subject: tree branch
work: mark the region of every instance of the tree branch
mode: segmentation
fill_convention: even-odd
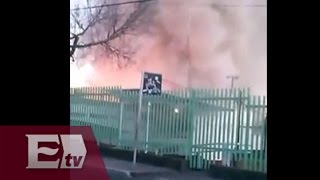
[[[127,4],[140,3],[151,1],[156,1],[154,0],[139,0],[135,1],[131,1],[119,3],[105,4],[96,6],[92,6],[88,7],[80,8],[71,9],[71,11],[86,10],[101,8],[109,7],[114,6],[125,5]]]
[[[111,41],[112,42],[118,43],[117,39],[127,34],[130,30],[134,30],[138,20],[144,12],[144,11],[147,6],[142,5],[142,1],[143,2],[153,1],[155,0],[142,0],[138,1],[131,1],[119,3],[109,4],[105,4],[98,6],[93,6],[81,9],[86,9],[99,8],[94,14],[90,14],[89,20],[86,26],[82,23],[77,15],[77,12],[71,14],[74,20],[75,25],[81,30],[81,32],[73,33],[72,34],[70,30],[70,40],[74,41],[70,45],[70,55],[72,58],[77,49],[82,49],[100,45],[104,47],[107,55],[119,58],[119,62],[122,62],[122,60],[129,60],[131,52],[126,52],[121,49],[111,45]],[[118,12],[117,7],[124,4],[131,4],[134,3],[141,3],[137,6],[133,6],[133,12],[129,14],[127,10]],[[92,36],[93,39],[89,40],[86,35],[88,31],[91,31],[93,35]],[[104,9],[105,7],[109,7],[111,6],[115,6],[110,9]],[[79,11],[79,8],[75,9]],[[81,37],[85,37],[85,40]],[[83,41],[86,40],[87,42]]]
[[[92,20],[90,20],[87,26],[85,27],[87,28],[83,28],[83,27],[79,21],[77,19],[73,13],[72,15],[76,23],[83,31],[77,34],[73,34],[72,38],[71,36],[70,39],[70,40],[75,38],[75,36],[79,36],[77,37],[84,35],[87,31],[88,29],[92,27],[97,23],[102,20],[103,20],[103,18],[99,18],[100,14],[101,16],[102,9],[99,9],[97,13]]]
[[[73,42],[73,45],[69,46],[71,47],[70,54],[71,58],[73,56],[77,47],[78,42],[79,40],[79,36],[75,36],[75,38]]]

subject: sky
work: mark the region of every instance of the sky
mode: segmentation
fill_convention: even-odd
[[[100,61],[97,66],[89,63],[98,59],[95,54],[89,55],[83,58],[86,63],[82,66],[77,67],[75,64],[70,64],[70,69],[71,87],[82,86],[121,86],[125,88],[135,88],[139,87],[141,71],[149,71],[163,74],[164,82],[164,89],[173,89],[186,87],[187,79],[187,70],[186,63],[181,60],[181,52],[186,46],[187,35],[189,32],[190,51],[192,66],[194,70],[191,75],[192,79],[192,87],[199,88],[226,88],[230,87],[231,81],[225,77],[231,75],[237,75],[241,78],[235,82],[235,87],[250,87],[253,93],[259,95],[267,95],[267,59],[266,38],[267,34],[266,30],[267,24],[266,6],[247,6],[250,5],[266,5],[266,0],[187,0],[158,0],[160,2],[154,15],[155,26],[151,30],[154,34],[139,36],[134,42],[133,46],[141,47],[133,58],[136,60],[136,64],[129,68],[120,70],[114,67],[111,63],[113,61]],[[219,9],[215,9],[209,6],[212,2],[229,6],[223,15],[221,15]],[[71,9],[77,2],[82,6],[86,6],[86,0],[70,0]],[[191,28],[188,32],[188,23]]]

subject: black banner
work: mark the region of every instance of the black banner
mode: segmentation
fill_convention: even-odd
[[[161,94],[162,88],[162,75],[160,74],[150,73],[146,72],[144,73],[143,86],[143,91],[142,89],[143,94],[153,95],[157,95]]]

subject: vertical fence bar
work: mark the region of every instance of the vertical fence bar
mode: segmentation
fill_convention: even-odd
[[[244,166],[245,169],[248,169],[248,164],[249,152],[248,154],[249,146],[249,132],[250,128],[249,127],[250,116],[250,112],[248,109],[246,112],[246,116],[245,121],[246,119],[245,130],[245,134],[244,141],[245,139],[244,145],[245,151]],[[247,102],[250,102],[251,98],[249,96]],[[245,105],[244,106],[245,108]],[[245,110],[244,111],[245,113]]]
[[[168,128],[169,130],[169,123],[168,119],[169,109],[168,99],[169,99],[168,97],[169,95],[167,94],[164,98],[163,108],[164,116],[163,121],[164,119],[163,129],[164,147],[164,153],[168,153],[169,144],[168,140],[169,142]]]
[[[81,88],[78,89],[79,92],[77,96],[78,102],[79,103],[78,106],[79,114],[78,121],[81,123],[78,125],[82,126],[83,118],[84,117],[83,112],[83,104],[82,106],[83,101],[81,99]]]
[[[81,124],[79,125],[84,126],[85,120],[86,115],[84,110],[85,106],[84,105],[84,101],[83,96],[84,98],[83,93],[83,88],[79,88],[79,93],[78,97],[79,101],[79,109],[80,111],[79,115],[80,113],[79,119],[81,122]]]
[[[151,105],[150,101],[148,101],[146,107],[147,105],[147,115],[146,119],[147,117],[146,128],[145,143],[145,152],[149,151],[148,150],[149,144],[149,137],[150,121],[150,113]]]
[[[236,140],[235,135],[236,130],[235,128],[237,127],[236,120],[236,91],[237,93],[236,89],[231,89],[231,98],[230,102],[232,106],[231,123],[230,141],[231,151],[232,165],[230,166],[235,167],[236,159],[235,153],[236,143],[235,144]]]
[[[222,147],[223,143],[222,142],[223,135],[222,130],[222,114],[223,114],[221,110],[219,110],[218,113],[218,150],[219,148],[218,154],[218,158],[221,162],[222,158],[222,149],[223,151]],[[219,89],[219,95],[218,108],[221,109],[222,109],[223,105],[223,99],[222,101],[223,95],[223,89]]]
[[[193,141],[192,145],[194,150],[194,155],[195,160],[194,167],[198,169],[200,168],[201,150],[200,146],[202,145],[200,144],[201,138],[201,134],[200,136],[201,128],[201,115],[199,116],[197,111],[200,107],[199,108],[200,104],[197,100],[197,92],[199,91],[194,90],[193,103],[194,105],[192,106],[198,109],[196,110],[194,108],[192,109],[193,115],[193,121],[191,125],[191,126],[193,133]]]
[[[114,104],[114,98],[115,98],[113,94],[113,93],[115,89],[116,88],[112,87],[110,88],[109,105],[109,111],[108,118],[109,116],[108,120],[109,126],[108,125],[109,135],[109,140],[110,144],[113,144],[113,137],[114,133],[113,122]]]
[[[176,149],[175,147],[174,153],[180,155],[180,143],[181,145],[180,138],[180,128],[181,122],[180,122],[182,110],[181,101],[181,94],[179,89],[176,94],[176,97],[174,101],[174,105],[175,103],[178,109],[178,110],[177,114],[175,111],[174,115],[175,125],[173,132],[174,130],[173,136],[175,140],[176,144]]]
[[[231,142],[230,139],[230,134],[232,126],[231,121],[231,103],[232,89],[227,89],[226,92],[226,109],[227,107],[226,116],[226,145],[227,149],[226,152],[227,160],[226,160],[228,168],[231,164],[230,165],[231,158],[231,153],[230,149],[233,147],[230,147]]]
[[[265,150],[264,154],[265,152],[264,165],[264,171],[262,172],[267,172],[267,133],[266,131],[265,138]],[[266,121],[266,125],[267,127],[267,123]]]
[[[135,93],[132,93],[134,97],[135,101],[134,105],[135,123],[138,121],[138,116],[137,118],[139,111],[139,98],[140,96],[138,92],[133,92]],[[134,141],[133,144],[132,148],[134,149],[136,147],[138,152],[139,148],[139,142],[138,140],[137,145]],[[137,128],[141,123],[140,124],[141,120],[137,125],[134,126],[134,128]],[[139,135],[139,130],[137,135],[138,137]],[[136,131],[136,129],[133,130]],[[136,135],[132,136],[135,137],[135,136]]]
[[[226,146],[226,128],[227,128],[226,123],[226,115],[227,111],[226,109],[227,105],[226,104],[227,102],[226,97],[227,99],[228,90],[226,89],[224,89],[222,95],[222,103],[221,107],[222,119],[221,117],[222,125],[222,133],[221,131],[222,137],[222,146],[221,144],[222,150],[222,162],[224,166],[227,166],[228,156]]]
[[[149,137],[149,146],[148,146],[151,151],[154,151],[155,149],[155,140],[157,139],[156,136],[157,127],[156,125],[157,121],[156,114],[156,105],[155,96],[150,96],[152,97],[150,101],[150,127],[149,132],[150,130]]]
[[[151,96],[150,100],[149,104],[150,102],[150,122],[149,133],[148,150],[149,148],[152,152],[153,151],[155,150],[154,145],[154,141],[156,138],[156,117],[155,112],[156,114],[155,106],[155,102],[154,97],[156,96]]]
[[[74,92],[76,92],[75,96],[76,94],[77,104],[77,113],[78,111],[77,121],[79,122],[78,125],[81,126],[82,126],[82,120],[81,118],[83,117],[82,110],[82,106],[81,97],[80,92],[81,94],[81,90],[80,88],[76,88],[78,89]]]
[[[113,116],[114,104],[114,97],[112,93],[114,91],[114,87],[110,87],[110,89],[109,94],[110,92],[109,99],[109,109],[108,118],[109,116],[108,120],[109,126],[108,125],[109,135],[109,143],[112,144],[113,144],[113,118],[112,114]]]
[[[210,149],[209,149],[211,145],[209,140],[211,136],[210,126],[211,124],[210,118],[211,112],[211,107],[208,110],[208,106],[211,106],[210,101],[209,99],[212,98],[209,96],[210,92],[209,89],[206,89],[204,93],[205,101],[206,108],[205,121],[205,142],[204,140],[205,147],[204,145],[205,150],[205,154],[204,159],[205,159],[205,163],[204,165],[205,169],[209,169],[210,165],[209,161],[210,159],[209,152],[210,154]]]
[[[173,96],[169,93],[171,92],[167,92],[167,94],[165,102],[166,111],[165,113],[166,117],[165,115],[166,122],[165,120],[166,124],[165,127],[166,131],[165,131],[166,136],[165,136],[166,138],[165,143],[166,141],[166,146],[165,150],[166,154],[170,154],[170,150],[172,143],[171,145],[172,139],[170,137],[170,128],[172,124],[170,119],[170,115],[173,110],[174,106],[173,108],[171,101],[170,103],[170,96]]]
[[[235,120],[236,124],[235,129],[235,134],[236,152],[236,164],[238,168],[240,162],[241,156],[241,134],[242,130],[241,127],[242,120],[241,116],[242,112],[242,108],[241,104],[242,98],[242,94],[240,89],[236,89],[236,99],[235,103],[236,107],[235,108],[237,109],[237,113],[235,115]]]
[[[164,136],[165,138],[164,127],[164,122],[165,124],[164,119],[165,119],[164,112],[165,112],[164,110],[165,106],[164,108],[164,103],[160,100],[162,99],[159,99],[161,103],[160,106],[160,117],[159,115],[160,119],[159,117],[160,122],[159,120],[160,126],[159,125],[160,137],[160,143],[159,145],[160,153],[162,156],[164,149],[163,151],[164,147],[164,145],[163,147],[165,141]]]
[[[174,152],[173,149],[175,144],[175,140],[172,135],[173,133],[172,129],[174,128],[175,122],[174,115],[176,111],[176,107],[177,108],[175,103],[173,103],[175,96],[173,93],[174,92],[169,92],[170,96],[169,97],[169,106],[168,104],[169,109],[168,118],[168,123],[169,125],[168,130],[169,146],[168,153],[171,154]]]
[[[187,124],[188,134],[188,148],[189,152],[188,154],[190,158],[191,163],[190,164],[192,169],[195,165],[194,166],[193,149],[193,140],[194,124],[193,125],[194,119],[193,114],[194,104],[193,106],[194,98],[194,91],[191,89],[189,89],[188,95],[189,99],[188,112],[188,120]]]
[[[251,107],[248,107],[248,112],[250,112],[250,122],[249,124],[251,132],[250,141],[249,145],[251,146],[250,149],[250,157],[248,163],[248,169],[254,171],[256,171],[257,163],[258,138],[256,130],[257,130],[257,126],[259,118],[260,118],[259,113],[259,112],[257,113],[257,105],[259,105],[255,102],[257,102],[257,97],[255,96],[253,96],[250,103],[249,101],[247,105]]]
[[[247,120],[249,121],[248,124],[249,137],[248,138],[248,154],[250,151],[249,157],[247,163],[247,169],[250,170],[254,170],[254,165],[256,162],[256,157],[255,153],[256,147],[254,142],[255,142],[254,140],[256,136],[254,135],[255,133],[255,123],[258,118],[256,111],[256,96],[253,96],[249,101],[248,99],[247,108]]]
[[[176,140],[175,140],[173,135],[174,133],[174,129],[176,121],[175,116],[176,110],[178,110],[178,108],[175,102],[176,96],[173,92],[174,91],[170,91],[169,94],[170,94],[169,99],[169,108],[170,108],[168,116],[169,116],[168,120],[169,124],[169,130],[168,134],[170,143],[169,152],[169,154],[173,154],[174,152],[175,145]]]
[[[95,120],[96,118],[97,126],[97,132],[99,141],[98,142],[98,146],[101,140],[102,140],[101,133],[101,117],[99,112],[100,106],[99,98],[98,89],[99,91],[98,87],[94,87],[94,113],[92,115]]]
[[[122,98],[123,108],[122,119],[123,117],[122,130],[122,136],[121,143],[124,149],[127,150],[128,150],[128,143],[131,133],[130,135],[131,130],[130,127],[132,127],[130,123],[133,122],[133,119],[130,118],[133,117],[129,115],[130,111],[131,104],[131,100],[129,96],[127,91],[123,91],[121,88],[120,95],[121,93],[120,97]]]
[[[244,113],[245,110],[243,106],[244,99],[245,95],[244,94],[245,92],[241,89],[239,89],[240,94],[239,95],[239,126],[238,124],[239,130],[238,129],[239,137],[239,141],[238,139],[239,145],[239,155],[240,153],[239,160],[239,168],[243,169],[244,163],[244,140],[245,136]]]
[[[160,99],[158,96],[159,106],[159,128],[158,126],[159,132],[158,147],[159,153],[161,156],[163,145],[163,107],[162,96]]]
[[[84,88],[84,97],[83,95],[84,99],[84,105],[85,119],[86,126],[90,126],[88,115],[88,111],[90,107],[90,104],[88,102],[88,94],[87,96],[88,92],[88,88],[86,88],[88,87]]]
[[[93,90],[94,88],[94,111],[92,115],[94,119],[96,119],[98,125],[97,126],[97,132],[99,141],[98,142],[97,140],[98,146],[101,140],[101,134],[100,130],[101,126],[101,120],[99,112],[99,99],[98,101],[99,96],[98,91],[98,87],[94,87]]]
[[[117,142],[118,136],[118,131],[119,119],[118,112],[119,114],[118,103],[118,98],[116,94],[117,93],[113,93],[112,99],[113,97],[112,104],[112,109],[111,120],[112,124],[111,128],[112,132],[112,144],[115,145],[119,142]],[[119,88],[118,87],[114,87],[113,92],[117,92],[115,91]]]
[[[100,96],[99,100],[100,102],[100,108],[99,112],[101,115],[101,121],[100,119],[101,123],[100,130],[101,140],[103,141],[104,136],[103,132],[104,128],[104,122],[105,118],[104,111],[104,91],[103,93],[104,88],[102,87],[98,88],[101,90],[99,90]]]
[[[186,89],[182,91],[182,95],[184,99],[184,111],[182,115],[182,120],[183,138],[185,139],[184,142],[184,149],[185,159],[188,160],[189,160],[189,164],[191,164],[191,156],[189,147],[188,142],[189,144],[188,137],[188,126],[187,126],[189,111],[189,98],[187,92],[188,94],[188,89],[187,91]]]
[[[169,145],[170,147],[169,140],[170,142],[169,138],[169,134],[167,133],[169,133],[168,129],[169,131],[169,123],[168,119],[169,111],[169,105],[171,104],[168,104],[168,100],[169,98],[168,93],[166,97],[165,95],[164,101],[165,100],[163,104],[164,108],[164,127],[163,125],[164,129],[163,128],[164,132],[164,154],[167,154],[168,153]]]
[[[134,104],[136,101],[133,96],[133,93],[129,91],[126,91],[124,94],[126,95],[126,99],[128,102],[127,107],[124,107],[124,115],[123,113],[124,118],[123,120],[129,123],[126,126],[128,134],[126,136],[125,142],[127,151],[128,150],[132,150],[133,142],[134,138],[134,124],[136,116],[134,109]]]
[[[263,132],[261,138],[261,144],[262,146],[260,155],[262,160],[261,161],[261,171],[263,172],[267,172],[267,117],[264,117],[263,122]],[[267,103],[266,101],[266,97],[263,97],[263,103],[262,101],[263,107],[263,115],[265,115],[266,107]]]
[[[109,94],[111,89],[112,88],[108,87],[106,89],[106,105],[105,109],[106,115],[106,140],[109,145],[110,142],[110,96]]]
[[[114,93],[114,107],[112,115],[113,125],[112,127],[113,131],[113,145],[117,145],[119,141],[118,139],[119,135],[119,129],[120,111],[121,105],[119,99],[118,91],[119,87],[115,87],[114,91],[113,95]]]
[[[108,144],[109,130],[109,108],[110,110],[109,105],[109,94],[108,96],[109,91],[109,87],[106,87],[104,91],[105,95],[104,97],[105,103],[103,104],[105,104],[103,109],[104,111],[105,118],[104,121],[105,126],[104,130],[105,140]]]
[[[210,115],[210,123],[211,121],[210,132],[209,144],[210,149],[209,150],[210,154],[209,158],[210,160],[210,164],[208,165],[212,165],[213,163],[214,158],[215,160],[215,153],[214,146],[215,148],[214,140],[215,136],[214,138],[214,133],[215,133],[214,129],[215,125],[214,127],[215,121],[214,123],[215,118],[214,120],[214,115],[216,114],[216,110],[214,109],[215,107],[215,99],[214,101],[215,95],[215,90],[213,89],[209,91],[210,103],[211,106],[212,104],[213,110],[211,110]]]
[[[155,127],[154,125],[155,131],[155,140],[154,144],[155,148],[155,153],[158,154],[159,148],[160,132],[160,109],[159,98],[157,95],[154,99],[154,103],[155,115],[154,121],[155,119]]]
[[[98,102],[97,103],[98,108],[97,111],[99,119],[100,124],[99,131],[101,139],[102,142],[103,140],[103,133],[104,123],[103,125],[104,121],[103,123],[104,118],[102,113],[101,110],[103,106],[102,97],[101,93],[102,94],[101,90],[102,92],[102,88],[100,87],[98,88],[97,89],[98,96],[97,98]]]
[[[176,95],[172,98],[172,103],[174,104],[175,108],[172,114],[172,118],[174,123],[173,124],[171,135],[171,137],[173,140],[174,146],[173,144],[172,154],[174,154],[178,155],[178,147],[180,143],[179,139],[177,138],[178,126],[179,122],[178,120],[180,112],[181,114],[181,109],[179,104],[180,98],[179,94],[177,93],[180,91],[176,91],[176,92],[172,94]]]
[[[214,117],[213,115],[214,123],[214,128],[213,145],[214,145],[213,148],[214,148],[213,150],[214,154],[213,152],[213,158],[214,164],[216,164],[217,156],[218,152],[219,154],[218,147],[218,111],[214,111]],[[214,93],[214,99],[213,103],[214,107],[218,108],[219,104],[219,91],[220,93],[219,89],[216,89]]]
[[[194,129],[197,131],[195,133],[198,138],[197,144],[197,148],[198,154],[197,159],[198,165],[197,163],[197,168],[201,169],[203,165],[203,145],[204,133],[204,128],[203,126],[204,122],[203,113],[200,112],[205,112],[204,109],[204,105],[200,98],[201,98],[204,92],[203,89],[198,89],[200,90],[196,91],[196,95],[195,99],[196,103],[195,108],[196,106],[196,111],[194,112],[196,120],[195,122],[196,122],[198,128]]]
[[[98,110],[99,112],[99,104],[97,98],[96,92],[94,92],[98,89],[96,87],[92,87],[91,90],[92,91],[91,96],[91,104],[92,108],[91,106],[90,116],[89,116],[92,120],[94,122],[98,122],[99,118],[100,118],[99,115]],[[96,132],[97,134],[97,143],[99,142],[98,140],[100,137],[98,132]]]
[[[91,97],[90,96],[91,105],[90,116],[89,116],[93,123],[94,123],[95,127],[95,136],[97,140],[98,146],[100,142],[100,137],[98,131],[99,126],[98,124],[98,120],[96,116],[97,112],[97,108],[95,92],[96,88],[95,87],[91,87],[90,91]]]
[[[105,110],[105,87],[101,87],[100,90],[100,108],[99,112],[101,115],[102,126],[101,131],[102,140],[105,141],[105,130],[106,126],[105,124],[106,116],[104,108]]]
[[[119,137],[118,142],[119,146],[121,146],[122,136],[122,131],[123,117],[123,112],[124,106],[123,102],[124,104],[122,97],[120,100],[120,111],[119,126]]]
[[[259,106],[258,109],[258,116],[259,122],[258,120],[256,127],[257,125],[257,132],[258,130],[256,137],[256,158],[255,162],[254,171],[261,171],[259,170],[262,164],[262,159],[261,155],[262,147],[262,142],[263,124],[264,117],[263,113],[263,109],[264,109],[261,102],[261,96],[259,96],[258,99],[257,106]]]

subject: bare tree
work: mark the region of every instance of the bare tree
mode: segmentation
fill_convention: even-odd
[[[119,47],[119,40],[123,37],[129,35],[133,36],[141,23],[140,21],[146,10],[150,3],[145,3],[153,0],[125,1],[121,2],[113,0],[105,1],[107,0],[87,0],[87,7],[81,8],[79,6],[71,10],[70,17],[70,56],[74,62],[74,56],[77,50],[82,49],[82,50],[87,49],[92,50],[96,48],[102,48],[106,55],[127,61],[130,60],[130,55],[134,53],[123,47]]]

